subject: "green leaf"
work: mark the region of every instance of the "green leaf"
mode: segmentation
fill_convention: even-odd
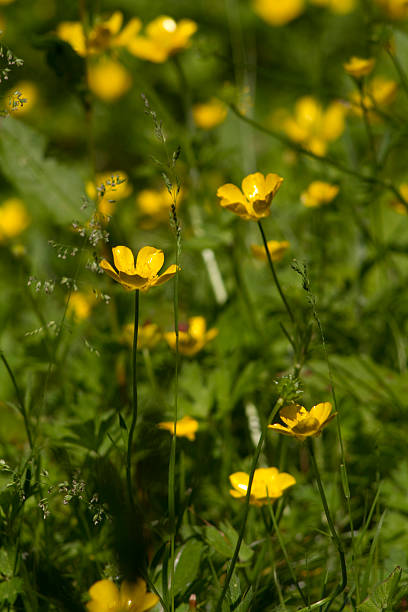
[[[0,583],[0,602],[4,602],[6,601],[11,604],[13,604],[18,595],[23,592],[23,581],[20,577],[16,577],[6,580]]]
[[[17,119],[7,118],[0,123],[1,132],[0,145],[0,167],[5,176],[9,180],[24,199],[28,207],[38,215],[39,210],[62,223],[67,223],[80,216],[81,197],[84,193],[84,185],[78,173],[73,169],[58,162],[54,158],[45,157],[46,142],[43,136],[33,129]]]
[[[218,553],[227,558],[232,558],[238,537],[237,533],[229,523],[221,523],[220,526],[223,531],[220,531],[211,525],[204,528],[205,537],[210,547],[217,551]],[[240,561],[245,562],[249,560],[253,555],[253,551],[242,541],[239,556]]]
[[[368,599],[363,602],[358,608],[360,612],[383,612],[387,611],[392,612],[393,608],[393,600],[396,594],[401,576],[403,570],[399,567],[396,567],[392,573],[388,576],[386,580],[379,584],[370,595]]]
[[[0,574],[6,577],[11,577],[13,574],[13,568],[14,564],[10,552],[3,548],[0,548]]]
[[[221,523],[220,526],[224,532],[228,539],[232,543],[234,550],[238,539],[238,534],[234,528],[228,523]],[[252,557],[254,553],[253,550],[242,541],[240,549],[239,557],[240,561],[245,562],[249,561]]]
[[[199,571],[201,556],[205,546],[202,542],[196,539],[189,539],[178,554],[176,562],[175,573],[175,595],[185,593],[196,578]]]

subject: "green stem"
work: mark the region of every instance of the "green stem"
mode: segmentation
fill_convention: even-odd
[[[259,219],[258,224],[262,237],[266,254],[269,264],[274,280],[276,286],[282,300],[290,318],[293,324],[295,324],[295,319],[291,309],[286,299],[279,282],[272,259],[269,251],[265,234],[262,225],[261,221]]]
[[[139,312],[139,290],[135,290],[134,322],[133,346],[132,351],[132,418],[128,436],[127,455],[126,472],[128,495],[130,504],[133,510],[135,506],[134,498],[132,489],[131,468],[131,461],[132,447],[134,431],[136,426],[138,409],[137,384],[137,344],[138,334]]]
[[[273,419],[283,404],[283,398],[278,398],[265,425],[256,448],[253,458],[250,472],[245,500],[244,515],[236,545],[226,578],[224,584],[222,592],[216,607],[215,612],[221,612],[223,600],[224,600],[237,562],[242,542],[244,537],[250,504],[250,496],[254,475],[268,427],[268,425]]]
[[[5,356],[3,351],[0,351],[0,356],[6,368],[11,380],[14,387],[19,406],[20,412],[23,417],[25,428],[31,451],[33,450],[33,442],[30,425],[24,401],[15,377],[13,372]]]
[[[272,502],[268,504],[273,524],[279,543],[281,549],[288,567],[293,583],[294,583],[305,606],[309,605],[308,601],[301,588],[291,565],[285,544],[284,543],[272,506]]]
[[[151,356],[150,350],[147,348],[143,348],[142,352],[147,374],[152,388],[153,393],[156,395],[158,390],[156,378],[154,372]]]
[[[307,439],[308,448],[320,495],[330,532],[339,554],[341,568],[342,580],[331,596],[328,604],[325,610],[328,610],[331,604],[337,596],[343,592],[347,585],[347,571],[345,559],[345,555],[341,541],[337,533],[329,508],[315,456],[313,444],[311,437]]]
[[[362,111],[363,117],[364,122],[370,149],[372,157],[373,167],[375,171],[378,167],[378,163],[377,159],[375,142],[373,133],[370,122],[368,110],[364,100],[365,93],[364,88],[364,83],[362,79],[357,79],[357,86],[359,90],[360,96],[360,107]]]

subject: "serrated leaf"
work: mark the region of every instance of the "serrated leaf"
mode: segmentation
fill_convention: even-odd
[[[361,604],[358,609],[362,612],[374,612],[393,611],[393,600],[397,591],[402,572],[402,568],[398,567],[387,577],[387,579],[378,585],[370,595],[368,599]]]
[[[205,547],[201,541],[194,539],[190,539],[182,548],[176,560],[175,575],[175,593],[176,595],[185,593],[196,578],[199,570],[201,557],[203,551]]]
[[[4,581],[0,583],[0,602],[5,602],[6,600],[9,604],[13,604],[18,595],[23,592],[23,581],[20,577],[15,577],[8,580],[4,580]]]
[[[84,193],[84,185],[79,175],[75,170],[64,165],[53,158],[45,157],[46,142],[43,136],[35,130],[16,119],[10,117],[2,120],[0,126],[0,167],[3,173],[24,199],[28,208],[35,210],[37,216],[40,209],[59,222],[66,223],[70,222],[79,215],[81,203],[81,197]]]
[[[232,544],[235,550],[236,543],[238,539],[238,534],[236,530],[228,523],[221,523],[220,526],[224,533]],[[245,562],[250,560],[254,554],[253,550],[242,541],[240,549],[239,557],[240,561]]]

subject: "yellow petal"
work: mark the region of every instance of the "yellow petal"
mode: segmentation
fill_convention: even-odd
[[[312,407],[309,414],[318,420],[320,424],[323,424],[327,419],[332,410],[332,404],[329,402],[320,403]]]
[[[125,581],[121,584],[120,591],[120,604],[125,610],[130,609],[134,606],[139,611],[139,605],[143,600],[145,596],[146,592],[146,584],[143,579],[139,578],[136,583],[132,583]]]
[[[134,274],[135,272],[134,257],[132,251],[128,247],[124,246],[117,246],[112,249],[114,261],[115,266],[119,272],[123,272],[127,274]]]
[[[127,46],[128,49],[132,54],[141,59],[147,60],[156,63],[161,63],[167,60],[168,54],[167,50],[154,41],[142,36],[137,36],[130,41]]]
[[[272,199],[275,195],[279,189],[282,184],[284,179],[278,175],[274,173],[270,173],[266,175],[265,182],[265,188],[266,198]]]
[[[159,601],[159,597],[153,593],[146,593],[143,600],[143,603],[141,603],[139,608],[138,608],[137,612],[143,612],[148,610],[154,606]]]
[[[164,262],[164,255],[163,251],[150,246],[144,246],[138,253],[136,263],[136,272],[141,276],[150,279],[157,275],[159,271],[162,267]]]
[[[265,177],[260,172],[256,172],[245,177],[242,182],[242,190],[247,199],[252,203],[259,200],[265,200],[266,196],[265,187]]]
[[[249,481],[249,475],[244,472],[236,472],[228,476],[231,484],[236,490],[244,495],[246,495],[247,490]]]
[[[104,21],[102,25],[105,28],[113,35],[117,34],[119,31],[122,25],[123,19],[123,14],[119,11],[115,11],[108,20]]]
[[[119,606],[119,591],[113,581],[106,579],[97,582],[93,584],[89,590],[89,594],[92,600],[103,606],[102,610],[103,609],[111,607]]]
[[[177,266],[174,264],[170,265],[165,272],[156,278],[152,280],[152,286],[158,286],[163,284],[169,280],[173,277],[174,277],[177,272]]]
[[[120,283],[130,290],[139,289],[144,290],[147,286],[149,281],[145,278],[135,273],[133,274],[127,274],[123,272],[119,272]]]
[[[272,429],[281,433],[285,435],[292,436],[294,436],[292,430],[279,424],[270,424],[272,425],[268,425],[268,428]]]
[[[201,339],[204,337],[206,329],[206,322],[204,317],[199,316],[189,318],[189,327],[188,331],[191,336],[196,339]]]
[[[322,123],[323,121],[322,137],[328,141],[332,141],[338,139],[344,131],[346,109],[340,102],[335,102],[330,104],[323,116]]]
[[[110,276],[115,280],[119,282],[120,282],[120,278],[118,274],[111,265],[106,259],[102,259],[99,264],[102,269]]]
[[[287,489],[288,487],[293,486],[296,482],[295,478],[289,474],[284,472],[283,472],[276,476],[277,483],[276,484],[283,490]]]
[[[88,75],[89,88],[97,97],[107,102],[111,102],[123,96],[130,88],[132,83],[132,79],[130,73],[118,62],[107,58],[103,58],[94,63],[89,66]]]
[[[66,42],[70,44],[73,49],[81,56],[86,56],[86,42],[84,33],[82,25],[80,22],[75,22],[67,21],[65,22],[61,22],[57,27],[57,34],[59,38]]]
[[[115,38],[113,42],[113,46],[127,46],[136,36],[142,27],[142,23],[140,19],[136,18],[132,18],[119,34]]]
[[[304,0],[254,0],[254,9],[257,14],[269,24],[273,26],[282,26],[288,23],[297,17],[302,13],[304,6]]]
[[[300,420],[299,420],[297,424],[293,426],[292,431],[297,435],[301,435],[302,437],[306,436],[315,435],[320,431],[321,425],[318,419],[313,416],[309,414]]]
[[[221,206],[230,210],[241,216],[248,217],[248,208],[246,198],[238,187],[232,184],[228,183],[218,188],[217,193],[217,197],[220,198],[220,204]]]
[[[354,56],[347,62],[343,65],[346,72],[350,75],[356,78],[360,78],[369,74],[373,70],[376,59],[372,58],[367,59]]]

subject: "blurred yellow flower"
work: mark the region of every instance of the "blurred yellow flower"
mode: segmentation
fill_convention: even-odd
[[[164,15],[158,17],[147,25],[145,29],[145,36],[140,36],[134,37],[128,46],[129,51],[134,55],[140,58],[156,63],[161,63],[166,61],[168,57],[181,51],[190,45],[190,39],[197,29],[197,24],[193,21],[189,19],[183,19],[178,22],[168,16]]]
[[[20,115],[24,115],[30,112],[37,103],[39,95],[39,91],[37,85],[31,81],[20,81],[14,85],[14,87],[8,91],[7,96],[6,106],[8,110],[17,116]],[[22,95],[16,95],[18,93]]]
[[[146,348],[150,350],[155,347],[162,338],[163,335],[158,325],[154,323],[147,322],[138,328],[138,333],[137,348],[141,350]],[[134,323],[130,323],[125,326],[123,332],[123,338],[125,342],[131,346],[133,345]]]
[[[150,217],[152,221],[160,222],[164,222],[169,220],[170,211],[173,200],[167,188],[165,187],[159,190],[147,189],[140,191],[136,197],[136,201],[139,209],[145,217]],[[177,195],[175,192],[177,208],[184,194],[181,189]]]
[[[377,0],[377,4],[381,6],[387,15],[392,19],[406,19],[408,16],[408,5],[406,0]]]
[[[255,470],[250,495],[250,504],[260,506],[271,503],[281,496],[288,487],[293,486],[296,482],[295,478],[289,474],[284,472],[280,472],[274,466],[269,468],[260,468]],[[230,475],[229,479],[233,488],[229,491],[233,497],[244,500],[247,493],[249,481],[249,475],[244,472],[237,472]]]
[[[186,437],[189,441],[194,441],[195,439],[199,424],[196,420],[189,416],[186,416],[177,421],[176,434],[177,437]],[[167,422],[162,422],[157,425],[161,429],[168,430],[172,434],[174,434],[174,422],[171,421]]]
[[[329,8],[333,12],[339,14],[346,14],[350,12],[355,8],[356,4],[356,0],[308,0],[313,4]]]
[[[132,84],[132,79],[130,73],[118,62],[103,56],[95,63],[90,64],[88,74],[88,82],[90,90],[99,98],[106,102],[112,102],[124,95],[130,88]]]
[[[351,109],[354,114],[361,117],[363,115],[362,102],[363,101],[365,107],[368,111],[370,121],[377,121],[381,118],[375,111],[375,107],[381,107],[386,106],[392,103],[397,95],[398,85],[395,81],[386,78],[382,76],[376,76],[366,85],[365,94],[362,99],[360,92],[356,91],[352,92],[350,97],[352,104]]]
[[[313,181],[301,195],[301,200],[305,207],[318,207],[332,201],[337,195],[339,191],[339,187],[336,185],[321,181]]]
[[[158,274],[164,263],[164,256],[163,251],[150,246],[145,246],[138,252],[135,266],[134,256],[131,250],[125,246],[117,246],[112,249],[115,268],[104,258],[100,263],[100,267],[110,276],[124,287],[127,291],[137,290],[146,291],[152,287],[161,285],[172,278],[177,273],[177,267],[173,263],[160,277]]]
[[[2,243],[17,236],[26,229],[30,222],[30,218],[24,205],[23,201],[18,198],[13,197],[4,201],[0,206],[0,243]]]
[[[281,26],[286,24],[300,15],[304,9],[304,0],[253,0],[253,7],[256,14],[269,24],[273,26]]]
[[[210,130],[224,121],[227,115],[227,108],[224,103],[216,98],[212,98],[207,102],[194,105],[192,109],[193,117],[195,123],[198,127],[206,130]]]
[[[283,181],[283,178],[274,173],[270,173],[265,176],[259,172],[246,176],[242,182],[242,192],[236,185],[229,183],[225,184],[218,188],[217,192],[217,196],[220,200],[220,205],[246,220],[253,220],[257,221],[262,218],[269,216],[270,212],[270,205],[273,198],[279,189]]]
[[[6,5],[10,4],[15,1],[13,0],[0,0],[0,5]]]
[[[106,49],[121,46],[127,47],[137,34],[141,28],[141,21],[137,18],[132,18],[125,27],[121,30],[123,22],[123,14],[119,11],[115,11],[110,18],[104,21],[97,21],[93,27],[86,36],[81,22],[74,22],[70,21],[62,22],[57,26],[57,33],[58,37],[70,44],[79,55],[83,56],[103,53]]]
[[[86,185],[86,193],[88,197],[94,200],[98,199],[98,210],[104,215],[110,216],[114,211],[116,202],[129,196],[132,192],[132,186],[128,179],[127,173],[121,170],[113,172],[107,172],[99,173],[96,177],[96,187],[90,180]]]
[[[351,76],[356,78],[360,78],[367,75],[371,73],[374,67],[376,61],[375,58],[369,58],[367,59],[353,56],[349,61],[343,64],[345,71]]]
[[[287,117],[283,122],[283,126],[288,136],[293,140],[317,155],[324,155],[327,150],[328,143],[339,138],[344,130],[344,125],[345,109],[341,103],[337,102],[331,103],[325,111],[318,101],[309,95],[296,100],[294,117]]]
[[[179,330],[179,342],[178,349],[181,354],[189,356],[193,356],[203,349],[205,345],[218,335],[218,331],[215,327],[207,331],[205,318],[201,316],[196,316],[188,319],[188,325],[180,325]],[[176,336],[175,332],[168,332],[163,335],[170,346],[174,351],[176,348]]]
[[[280,419],[284,422],[285,426],[278,424],[269,425],[268,427],[280,433],[294,437],[302,441],[307,437],[312,436],[316,437],[320,435],[323,428],[335,417],[337,413],[330,414],[333,407],[330,402],[325,402],[317,405],[313,406],[309,412],[304,407],[297,404],[290,405],[285,407],[280,410]]]
[[[152,608],[159,600],[158,596],[152,593],[146,592],[146,584],[144,580],[139,578],[136,583],[131,583],[124,581],[121,585],[119,590],[113,581],[107,579],[101,580],[93,584],[89,591],[91,599],[86,605],[88,612],[124,612],[128,610],[130,612],[144,612]]]
[[[397,200],[390,201],[390,205],[393,210],[399,214],[407,216],[406,215],[408,214],[408,210],[407,208],[401,201]],[[408,201],[408,183],[403,183],[399,186],[399,190],[403,198]]]
[[[272,261],[277,262],[281,260],[286,252],[290,245],[289,241],[281,241],[271,240],[267,242],[268,250],[270,254]],[[263,245],[255,245],[251,245],[251,250],[254,257],[262,261],[267,261],[267,256]]]
[[[88,318],[95,301],[95,298],[93,294],[80,292],[81,291],[76,291],[71,294],[68,304],[67,314],[72,314],[77,321],[81,321],[82,320]]]

